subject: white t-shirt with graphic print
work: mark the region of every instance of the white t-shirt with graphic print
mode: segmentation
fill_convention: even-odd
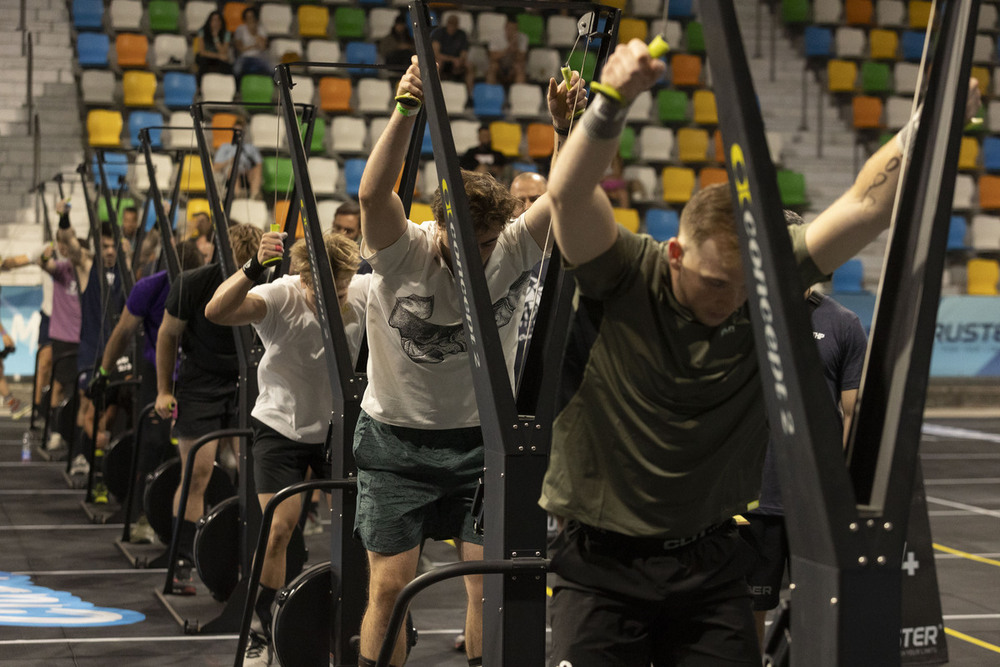
[[[418,225],[408,220],[406,230],[396,242],[366,258],[374,269],[369,295],[367,326],[370,355],[367,369],[368,385],[361,406],[375,420],[397,426],[431,429],[450,429],[480,425],[464,328],[459,285],[441,255],[435,233],[437,225],[433,220]],[[524,294],[531,268],[541,259],[542,252],[531,236],[521,216],[502,231],[484,270],[511,382]]]

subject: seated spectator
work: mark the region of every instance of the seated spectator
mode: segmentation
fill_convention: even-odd
[[[631,208],[631,197],[634,189],[642,190],[641,184],[630,182],[624,178],[623,173],[624,164],[620,155],[615,155],[610,166],[600,184],[614,207]]]
[[[465,32],[459,28],[458,15],[450,14],[444,26],[440,26],[432,31],[430,36],[441,80],[464,81],[468,89],[470,101],[474,83],[474,72],[468,59],[469,40]]]
[[[202,76],[207,73],[233,74],[233,63],[232,48],[230,42],[231,36],[226,30],[222,14],[218,11],[212,11],[195,38],[194,49],[199,81],[199,86]]]
[[[247,192],[251,198],[261,199],[262,163],[262,157],[258,149],[247,140],[246,129],[246,122],[242,119],[237,119],[232,127],[243,132],[243,139],[236,185],[236,196],[246,196]],[[236,134],[234,133],[234,141],[220,146],[213,159],[213,171],[217,174],[222,174],[224,179],[228,179],[232,163],[236,153]]]
[[[488,48],[490,63],[486,78],[488,83],[508,86],[513,83],[526,83],[526,60],[529,42],[528,36],[518,30],[518,25],[514,17],[509,17],[504,29],[504,33],[491,39]]]
[[[378,41],[378,50],[379,56],[384,63],[390,65],[397,65],[405,67],[409,65],[411,56],[415,54],[415,43],[409,32],[405,18],[401,14],[395,21],[389,34]]]
[[[273,68],[268,51],[268,35],[259,22],[259,15],[257,9],[249,6],[242,14],[243,23],[233,32],[233,43],[237,56],[233,70],[236,77],[241,77],[245,74],[270,74]]]
[[[489,126],[484,124],[479,131],[479,144],[465,152],[460,159],[460,167],[467,170],[491,174],[495,179],[500,180],[507,162],[506,156],[492,147],[491,132]]]

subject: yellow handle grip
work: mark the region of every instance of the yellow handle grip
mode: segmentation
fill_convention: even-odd
[[[282,258],[281,256],[277,257],[274,257],[267,260],[262,263],[263,266],[269,266],[280,262]],[[280,232],[281,230],[280,225],[276,223],[270,223],[270,232]]]
[[[667,54],[670,49],[669,45],[663,37],[662,35],[657,35],[649,45],[649,53],[654,58],[659,58]]]

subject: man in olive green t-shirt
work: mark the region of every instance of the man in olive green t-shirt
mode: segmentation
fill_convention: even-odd
[[[630,102],[661,78],[665,64],[650,57],[646,44],[634,40],[618,47],[602,71],[602,84],[619,95],[596,94],[551,172],[548,191],[553,205],[553,230],[565,261],[575,268],[580,308],[591,327],[592,344],[577,362],[576,375],[563,390],[570,397],[555,421],[551,457],[540,499],[541,506],[566,522],[552,549],[552,570],[558,575],[550,608],[553,634],[551,665],[586,667],[614,664],[647,667],[652,664],[761,664],[745,575],[748,554],[730,518],[757,500],[768,428],[747,302],[735,216],[727,184],[699,190],[683,211],[678,236],[661,243],[616,226],[611,206],[599,183],[616,152]],[[809,225],[789,229],[804,289],[853,256],[889,225],[904,145],[916,125],[914,120],[867,161],[852,187]],[[968,106],[978,108],[978,89],[971,85]]]

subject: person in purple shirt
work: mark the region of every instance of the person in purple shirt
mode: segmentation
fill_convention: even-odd
[[[133,365],[138,368],[141,380],[138,395],[138,405],[144,406],[154,403],[156,396],[156,341],[171,283],[165,270],[139,280],[135,284],[104,349],[101,363],[90,388],[91,392],[103,390],[109,378],[118,369],[118,362],[141,324],[145,335],[141,358]],[[160,420],[154,413],[147,428],[140,451],[138,474],[140,480],[165,458],[165,449],[169,449],[169,422]],[[195,240],[187,240],[176,246],[181,271],[203,266],[204,260]],[[153,532],[148,523],[138,516],[139,504],[133,503],[136,522],[131,533],[133,542],[151,542]],[[163,428],[156,428],[158,422]]]

